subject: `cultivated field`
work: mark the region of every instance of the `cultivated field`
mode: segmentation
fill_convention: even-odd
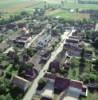
[[[43,5],[43,3],[38,0],[0,0],[0,19],[3,18],[9,18],[9,15],[12,15],[17,14],[23,11],[28,11],[26,12],[32,13],[33,9],[34,8],[38,7],[42,7]]]
[[[61,0],[0,0],[0,12],[3,12],[3,16],[1,17],[9,16],[9,14],[16,14],[22,11],[26,11],[32,13],[33,9],[33,8],[38,7],[43,7],[43,3],[44,5],[43,1],[47,1],[46,2],[53,5],[54,4],[62,5],[61,4]],[[89,15],[87,14],[71,13],[67,11],[62,11],[56,12],[52,11],[47,15],[52,16],[60,16],[66,19],[67,20],[80,20],[85,19],[83,18],[89,19]],[[63,0],[65,1],[64,6],[65,8],[69,8],[73,9],[78,8],[81,10],[86,9],[93,9],[98,10],[98,5],[90,4],[78,4],[77,0]],[[98,1],[98,0],[95,0],[97,1]]]
[[[39,1],[35,0],[0,0],[0,11],[8,13],[12,13],[16,12],[14,13],[19,12],[24,10],[28,10],[28,11],[32,9],[34,7],[39,6],[37,5],[41,6],[40,5]]]
[[[16,12],[14,13],[19,12],[25,10],[29,12],[30,11],[32,11],[32,8],[37,7],[39,7],[43,5],[43,3],[41,2],[45,1],[51,4],[61,4],[61,0],[0,0],[0,11],[2,11],[8,13],[12,13]],[[97,9],[98,11],[98,5],[90,4],[85,5],[81,4],[79,4],[78,5],[77,0],[64,0],[65,2],[65,8],[72,8],[87,9]],[[95,0],[97,1],[98,1],[98,0]]]

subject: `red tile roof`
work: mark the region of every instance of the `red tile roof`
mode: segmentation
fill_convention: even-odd
[[[54,86],[59,89],[62,90],[63,90],[69,87],[70,83],[70,80],[69,79],[59,78],[61,77],[56,77],[55,81],[55,85]]]
[[[77,89],[82,89],[83,87],[83,83],[81,81],[71,80],[70,83],[70,87],[79,88]]]
[[[43,77],[53,79],[55,80],[55,84],[54,85],[56,89],[63,90],[67,88],[72,87],[79,89],[81,89],[82,91],[83,87],[83,82],[80,81],[67,79],[60,77],[57,76],[52,74],[47,74]]]

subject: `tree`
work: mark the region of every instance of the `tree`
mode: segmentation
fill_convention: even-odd
[[[85,51],[84,47],[81,52],[81,58],[84,58]]]
[[[95,82],[97,79],[96,75],[91,73],[89,76],[90,77],[89,81],[90,79],[90,82]]]
[[[29,63],[25,66],[28,68],[32,70],[32,69],[34,66],[34,64],[30,63]]]
[[[29,49],[26,49],[27,56],[28,54],[31,58],[33,55],[34,54],[32,49],[31,48],[27,48]]]
[[[28,12],[24,11],[23,10],[20,14],[20,15],[25,16],[29,15],[28,14]]]
[[[6,100],[6,96],[2,95],[0,96],[0,100]]]
[[[80,74],[84,71],[85,65],[85,59],[84,55],[85,53],[85,49],[83,48],[81,52],[81,56],[80,61],[79,70]]]
[[[97,49],[98,47],[98,38],[97,36],[94,42],[94,45]]]
[[[9,89],[9,83],[10,85],[9,81],[8,81],[5,79],[1,79],[0,82],[0,91],[1,89],[0,94],[5,94],[9,91],[8,87]]]
[[[41,90],[42,90],[47,83],[47,80],[43,79],[40,79],[38,84],[38,88],[36,89]]]
[[[98,71],[98,59],[97,59],[93,62],[94,66],[94,69]]]
[[[85,73],[83,73],[80,77],[80,81],[81,79],[84,83],[88,83],[89,81],[89,74]]]

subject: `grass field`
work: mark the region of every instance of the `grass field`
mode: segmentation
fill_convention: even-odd
[[[31,12],[32,14],[32,9],[36,7],[42,7],[44,3],[41,1],[45,1],[49,3],[50,4],[61,4],[61,0],[0,0],[0,11],[3,12],[4,12],[3,17],[7,16],[6,17],[10,15],[8,14],[16,14],[22,11],[24,11]],[[89,15],[87,14],[71,13],[67,11],[62,11],[54,12],[50,11],[52,12],[47,15],[52,16],[60,16],[65,19],[68,20],[81,20],[85,18],[85,19],[89,19]],[[78,5],[77,0],[65,0],[65,8],[70,8],[74,9],[75,8],[79,8],[80,10],[85,9],[93,9],[98,10],[98,5],[90,4],[79,4]],[[98,1],[98,0],[94,0],[94,1]]]
[[[78,4],[77,0],[65,0],[65,8],[94,9],[94,10],[98,10],[98,5],[95,4]],[[48,3],[56,3],[56,4],[60,4],[61,2],[60,2],[61,0],[42,0],[48,2]],[[94,1],[98,1],[98,0],[94,0]],[[92,0],[93,1],[93,0]]]
[[[56,16],[60,16],[60,17],[65,19],[66,20],[78,20],[89,19],[89,14],[84,14],[76,13],[72,13],[67,11],[61,10],[54,10],[56,11],[47,12],[47,14],[45,15],[56,17]]]
[[[30,13],[32,13],[33,9],[34,8],[38,7],[42,7],[43,5],[43,3],[37,0],[0,0],[0,12],[2,12],[1,17],[0,19],[5,18],[9,18],[9,15],[12,15],[20,13],[22,11],[26,11]]]
[[[39,1],[35,0],[0,0],[0,11],[2,11],[6,13],[14,13],[19,12],[25,10],[29,11],[30,10],[31,12],[31,9],[37,6],[41,6],[41,3]]]
[[[87,97],[81,100],[98,100],[98,92],[92,93],[89,92]]]
[[[33,11],[32,10],[32,8],[37,7],[43,6],[43,5],[42,1],[45,1],[51,4],[61,4],[61,0],[4,0],[0,0],[0,11],[2,11],[6,13],[6,14],[9,13],[14,13],[19,12],[25,10],[29,12]],[[98,5],[90,4],[85,4],[87,5],[83,4],[85,5],[82,4],[78,4],[76,1],[78,0],[65,0],[65,8],[72,8],[87,9],[97,9],[98,11]],[[95,0],[97,1],[98,1],[98,0]]]
[[[94,2],[98,2],[98,0],[80,0],[83,1],[89,1]]]
[[[32,7],[35,6],[37,4],[39,3],[37,2],[47,1],[45,2],[56,4],[60,4],[61,2],[61,0],[0,0],[0,10],[3,10],[11,12],[11,11],[15,12],[13,11],[21,10],[25,8],[31,8],[32,5]],[[87,5],[83,4],[85,5],[82,4],[78,4],[76,1],[78,0],[65,0],[65,7],[68,8],[73,8],[88,9],[98,9],[98,5],[90,4],[85,4]],[[89,0],[92,1],[98,1],[98,0]]]

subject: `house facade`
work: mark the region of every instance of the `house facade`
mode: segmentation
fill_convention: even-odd
[[[16,46],[20,47],[24,47],[31,41],[32,37],[28,34],[24,35],[18,37],[14,40],[13,41]]]
[[[42,48],[48,45],[49,41],[51,41],[52,36],[50,35],[52,34],[46,34],[44,35],[40,38],[39,39],[37,43],[37,48]]]
[[[13,85],[18,87],[25,92],[28,88],[30,86],[30,82],[25,79],[18,76],[13,76],[11,80],[11,81]]]

